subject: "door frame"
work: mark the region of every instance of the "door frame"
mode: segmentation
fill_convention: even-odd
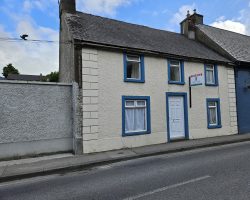
[[[174,97],[179,96],[183,97],[184,115],[184,121],[185,127],[184,125],[185,133],[185,138],[183,139],[189,139],[189,133],[188,116],[188,108],[187,97],[187,93],[181,92],[166,92],[166,106],[167,126],[167,136],[168,142],[171,142],[170,132],[169,119],[169,97]]]
[[[249,132],[242,131],[242,127],[240,121],[241,121],[240,108],[243,105],[239,103],[240,96],[239,91],[239,71],[241,70],[245,70],[245,73],[249,73],[250,72],[247,67],[248,66],[240,65],[235,67],[234,68],[235,87],[236,102],[236,106],[237,112],[236,110],[237,118],[237,125],[238,133],[236,134],[240,135],[249,134]]]

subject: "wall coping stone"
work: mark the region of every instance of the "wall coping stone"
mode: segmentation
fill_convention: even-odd
[[[51,85],[66,86],[72,86],[73,83],[69,83],[53,82],[46,82],[30,81],[25,81],[9,80],[0,80],[0,84],[23,84],[38,85]]]

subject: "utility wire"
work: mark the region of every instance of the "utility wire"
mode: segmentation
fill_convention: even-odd
[[[63,42],[48,40],[41,40],[29,39],[25,40],[18,38],[12,38],[4,37],[0,37],[0,42],[27,42],[42,43],[56,43],[69,44],[73,43],[71,41]]]

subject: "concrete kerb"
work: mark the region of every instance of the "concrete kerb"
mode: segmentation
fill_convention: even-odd
[[[191,144],[178,148],[169,148],[158,150],[160,151],[154,150],[150,151],[150,150],[143,152],[143,148],[136,148],[130,149],[134,154],[127,155],[114,158],[107,156],[107,152],[97,154],[93,154],[85,156],[76,156],[72,159],[77,161],[75,162],[70,162],[64,161],[64,167],[62,162],[57,166],[53,168],[45,168],[36,171],[34,170],[28,173],[7,175],[0,178],[0,182],[5,182],[35,177],[56,174],[64,174],[68,172],[86,170],[90,168],[102,165],[119,162],[129,160],[146,157],[179,152],[191,150],[203,148],[215,146],[219,146],[223,145],[243,142],[250,141],[250,135],[249,137],[233,139],[227,139],[223,141],[213,141],[205,143],[201,141],[200,143],[195,144]],[[95,159],[96,156],[99,159]],[[102,154],[102,156],[99,155]],[[145,147],[148,148],[150,147]]]

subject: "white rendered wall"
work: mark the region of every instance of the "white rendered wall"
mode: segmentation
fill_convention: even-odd
[[[186,92],[188,96],[188,77],[193,74],[198,73],[204,73],[204,63],[184,62],[185,79],[186,85],[172,85],[168,84],[168,72],[167,59],[150,56],[145,56],[145,83],[128,83],[123,81],[124,72],[123,53],[109,51],[89,49],[85,48],[82,51],[83,76],[82,74],[83,88],[83,149],[84,153],[88,153],[143,146],[163,143],[167,142],[166,98],[166,92]],[[233,73],[233,69],[218,65],[219,87],[198,86],[192,88],[192,109],[188,108],[189,128],[189,138],[193,139],[235,134],[237,133],[237,126],[235,98],[235,93]],[[136,136],[122,137],[122,95],[135,96],[150,96],[151,104],[151,134]],[[216,129],[207,129],[207,119],[206,98],[220,98],[221,104],[221,114],[222,128]]]

